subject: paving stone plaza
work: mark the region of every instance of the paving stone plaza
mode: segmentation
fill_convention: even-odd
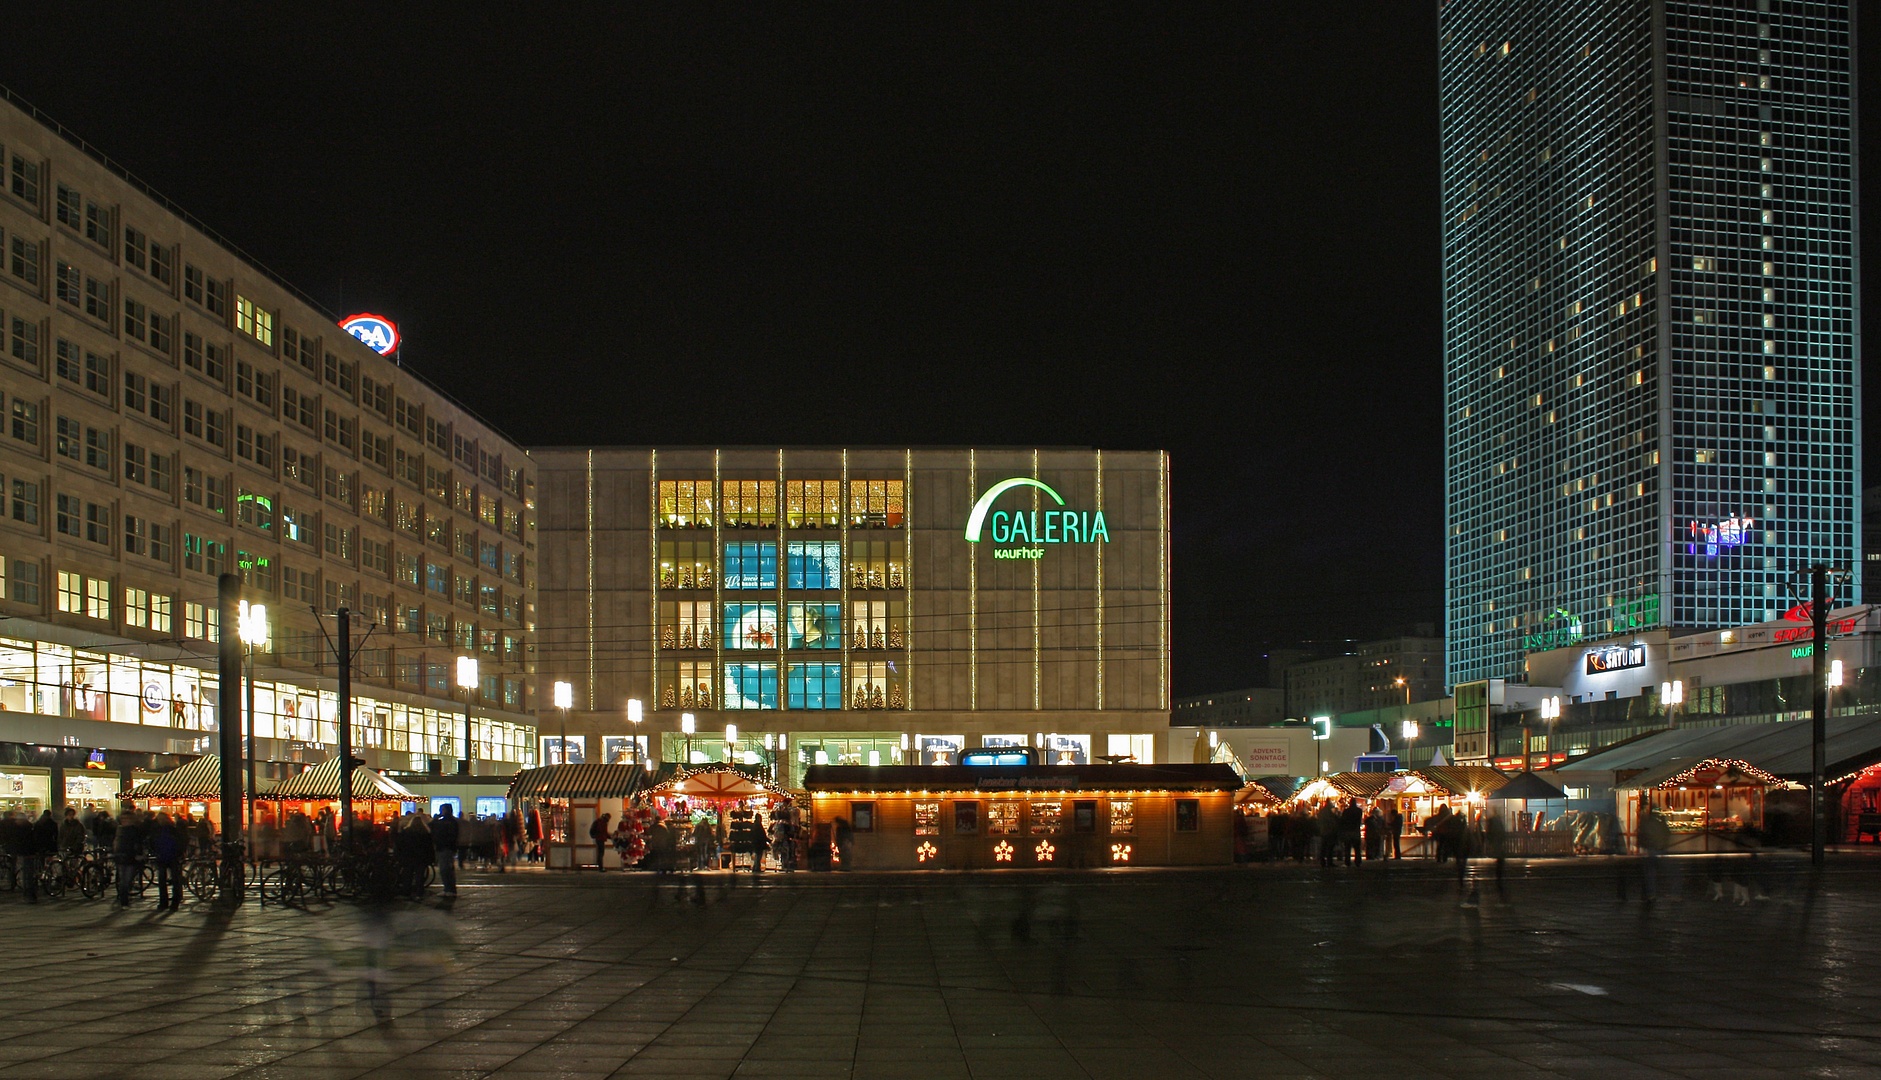
[[[1775,855],[1748,874],[1724,867],[1715,901],[1709,864],[1670,859],[1657,903],[1641,903],[1634,861],[1511,864],[1502,895],[1484,867],[1474,907],[1460,899],[1455,877],[1423,862],[1348,870],[1287,865],[1187,872],[820,875],[655,880],[645,875],[470,875],[452,909],[433,901],[377,914],[345,906],[308,911],[248,906],[229,916],[195,903],[171,915],[68,899],[31,905],[0,897],[13,945],[0,1006],[0,1077],[271,1078],[554,1076],[573,1077],[1124,1078],[1175,1077],[1848,1077],[1881,1075],[1880,861],[1843,856],[1813,882],[1803,861]]]

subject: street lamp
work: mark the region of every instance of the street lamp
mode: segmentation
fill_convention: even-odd
[[[738,734],[736,723],[728,723],[725,728],[725,738],[727,763],[736,764],[736,748]]]
[[[456,685],[465,691],[466,708],[464,730],[464,756],[461,760],[460,774],[470,775],[474,767],[474,742],[472,736],[472,700],[471,693],[478,685],[478,661],[473,657],[461,656],[456,659]]]
[[[696,721],[693,713],[683,713],[681,717],[681,731],[686,736],[685,749],[685,763],[688,768],[691,764],[692,746],[692,737],[695,731]]]
[[[568,764],[567,743],[567,717],[572,704],[572,684],[566,681],[555,681],[552,688],[554,706],[561,711],[561,731],[559,743],[559,764]]]
[[[642,703],[640,699],[630,698],[627,702],[627,714],[631,725],[630,748],[634,764],[644,765],[640,751],[638,730],[642,720]]]
[[[243,600],[238,605],[238,638],[246,648],[247,670],[246,710],[247,714],[246,791],[246,825],[252,842],[255,818],[256,769],[254,656],[256,649],[266,646],[269,638],[266,607]]]

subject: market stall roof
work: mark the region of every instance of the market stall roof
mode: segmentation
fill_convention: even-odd
[[[1016,765],[1012,766],[900,765],[871,766],[815,765],[807,770],[804,787],[812,791],[958,791],[962,790],[1117,791],[1235,791],[1245,786],[1241,776],[1227,764],[1108,764],[1100,765]]]
[[[1234,800],[1235,806],[1250,805],[1263,807],[1280,805],[1283,801],[1262,785],[1255,783],[1249,783],[1236,792]]]
[[[1536,775],[1531,771],[1518,774],[1486,797],[1492,801],[1539,800],[1563,800],[1567,797],[1563,790]]]
[[[574,799],[630,798],[672,777],[680,768],[675,764],[662,762],[651,773],[639,764],[605,763],[587,763],[544,766],[518,771],[511,781],[507,795],[513,800],[553,798]]]
[[[1616,785],[1619,790],[1661,789],[1685,786],[1749,786],[1769,788],[1787,786],[1789,782],[1750,763],[1737,759],[1708,758],[1700,760],[1681,759],[1667,762]]]
[[[219,799],[221,795],[220,779],[221,759],[216,755],[203,755],[176,768],[137,784],[131,791],[120,793],[119,799],[173,798],[184,799]],[[247,779],[243,777],[242,782],[245,790]]]
[[[307,800],[336,799],[340,797],[340,760],[333,758],[309,768],[281,783],[268,797],[277,800]],[[364,766],[355,767],[352,777],[352,798],[361,801],[416,801],[419,797],[396,781]]]
[[[1486,796],[1498,790],[1509,781],[1509,777],[1498,770],[1487,766],[1471,765],[1447,765],[1443,766],[1428,766],[1413,771],[1427,780],[1440,791],[1448,795],[1465,796],[1474,793]]]
[[[1342,772],[1321,777],[1307,783],[1294,793],[1291,801],[1307,801],[1330,798],[1356,797],[1361,798],[1372,798],[1381,794],[1398,774],[1387,772]]]
[[[767,797],[785,797],[788,793],[755,771],[725,764],[710,764],[683,769],[654,787],[652,793],[656,795],[718,801],[731,801]]]
[[[1597,786],[1613,785],[1627,774],[1655,768],[1673,761],[1695,762],[1709,758],[1741,759],[1763,770],[1788,779],[1805,780],[1811,773],[1811,724],[1799,721],[1676,728],[1641,737],[1560,766],[1556,774],[1581,778]],[[1842,775],[1881,760],[1881,725],[1866,716],[1841,715],[1828,717],[1825,757],[1828,775]]]

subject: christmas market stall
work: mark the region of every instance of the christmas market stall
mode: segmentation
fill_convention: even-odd
[[[1269,817],[1284,811],[1285,801],[1262,784],[1250,782],[1235,792],[1233,803],[1237,812],[1234,819],[1235,857],[1236,862],[1250,861],[1260,852],[1266,851],[1269,845]]]
[[[1529,771],[1518,774],[1486,796],[1490,812],[1500,816],[1505,827],[1504,854],[1515,856],[1571,855],[1575,852],[1575,834],[1566,815],[1566,795],[1560,788]]]
[[[944,868],[949,869],[1074,868],[1230,864],[1234,854],[1235,794],[1245,786],[1239,775],[1226,764],[968,765],[812,766],[806,773],[812,816],[811,868],[833,857],[836,865],[854,869]]]
[[[733,828],[743,823],[761,825],[766,831],[777,814],[795,821],[795,805],[788,792],[771,781],[759,767],[714,763],[682,769],[648,791],[648,810],[672,828],[682,824],[690,830],[677,838],[674,855],[680,864],[697,868],[750,866],[751,851],[734,852],[729,842]],[[701,823],[713,839],[708,849],[698,847]]]
[[[1833,838],[1846,843],[1881,842],[1881,764],[1875,764],[1831,781],[1828,788],[1832,793],[1839,790],[1840,830],[1831,832]]]
[[[308,768],[282,782],[271,792],[261,796],[261,802],[273,808],[273,821],[263,816],[258,824],[285,823],[295,813],[304,814],[309,820],[319,820],[328,810],[336,819],[339,812],[341,762],[334,758]],[[396,781],[370,768],[359,766],[354,769],[351,780],[354,820],[385,826],[398,817],[407,804],[418,805],[420,798]]]
[[[137,804],[138,808],[147,812],[166,812],[178,818],[186,815],[195,820],[207,820],[211,828],[219,830],[221,798],[221,759],[215,755],[203,755],[176,768],[140,782],[119,795],[120,799]],[[246,789],[246,776],[241,779]]]
[[[1748,829],[1763,830],[1766,795],[1795,785],[1742,759],[1708,758],[1700,761],[1674,760],[1618,783],[1615,789],[1622,827],[1628,837],[1637,839],[1639,826],[1650,812],[1659,814],[1671,832],[1670,852],[1689,853],[1738,850],[1742,845],[1738,834]]]
[[[512,780],[508,792],[509,802],[523,812],[525,840],[539,844],[544,865],[551,869],[573,869],[596,865],[597,846],[590,834],[595,822],[605,816],[611,837],[623,820],[628,821],[630,835],[642,821],[633,811],[647,791],[673,777],[680,766],[661,762],[652,772],[635,763],[596,763],[548,765],[519,771]],[[610,842],[599,845],[600,869],[617,868],[639,856],[631,842],[623,848]]]

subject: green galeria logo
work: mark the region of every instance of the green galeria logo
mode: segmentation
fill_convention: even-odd
[[[970,543],[980,543],[985,538],[998,545],[1020,545],[994,548],[995,559],[1041,559],[1046,545],[1064,543],[1107,543],[1109,538],[1103,512],[1054,509],[1027,511],[993,510],[993,504],[1004,493],[1017,487],[1032,487],[1044,492],[1057,506],[1064,507],[1065,500],[1049,485],[1031,477],[1015,477],[999,481],[988,489],[975,504],[966,525],[963,537]]]

